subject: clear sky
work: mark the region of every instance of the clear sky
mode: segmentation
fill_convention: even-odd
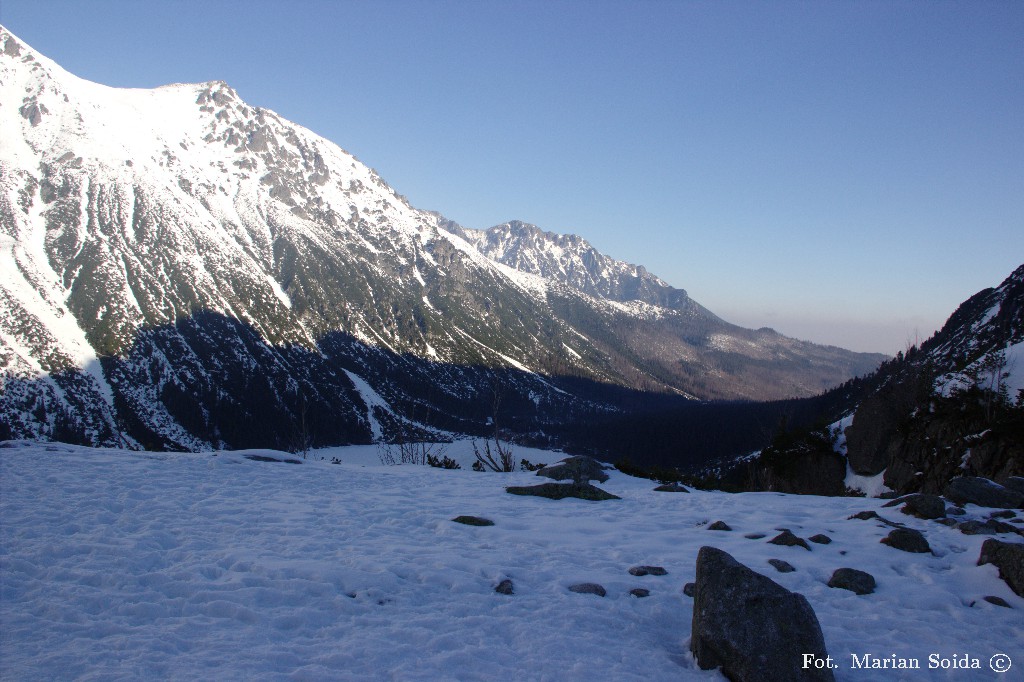
[[[271,109],[337,143],[376,170],[415,206],[438,211],[468,227],[481,228],[518,218],[555,232],[580,234],[612,257],[641,264],[729,321],[855,349],[892,353],[931,334],[969,295],[1000,282],[1024,259],[1024,1],[744,1],[245,0],[232,1],[0,0],[0,23],[74,74],[112,86],[149,87],[175,82],[226,80],[248,103]]]

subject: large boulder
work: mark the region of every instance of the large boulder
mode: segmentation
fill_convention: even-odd
[[[905,514],[911,515],[922,519],[931,520],[941,518],[946,515],[945,508],[945,504],[942,498],[936,495],[924,494],[914,494],[900,499],[899,502],[905,502],[901,510]]]
[[[876,582],[873,576],[866,572],[851,568],[840,568],[833,573],[828,583],[829,588],[836,588],[845,589],[853,592],[858,595],[864,595],[873,593],[876,586]]]
[[[980,506],[1007,509],[1015,509],[1024,507],[1024,494],[1004,487],[988,479],[970,476],[952,479],[944,489],[944,494],[947,498],[960,505],[971,503]]]
[[[994,564],[999,570],[999,575],[1018,596],[1024,597],[1024,544],[1002,542],[995,539],[987,539],[983,544],[977,565]]]
[[[588,483],[580,485],[573,484],[545,483],[539,485],[529,486],[512,486],[506,487],[506,491],[511,494],[523,496],[535,496],[558,500],[570,497],[594,501],[622,499],[616,496]]]
[[[880,542],[896,549],[911,553],[930,553],[931,549],[929,544],[923,534],[915,529],[903,528],[898,528],[891,531],[887,537],[883,538]]]
[[[551,465],[545,466],[537,471],[537,475],[560,481],[567,480],[580,484],[595,480],[603,484],[609,477],[605,470],[605,466],[592,458],[584,456],[573,456]]]
[[[697,560],[691,639],[691,650],[702,670],[720,667],[724,675],[735,682],[752,681],[835,680],[830,667],[805,666],[806,661],[828,661],[821,628],[810,605],[802,595],[791,592],[773,581],[741,564],[724,551],[706,546],[700,549]]]

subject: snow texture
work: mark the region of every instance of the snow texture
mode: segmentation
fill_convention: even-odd
[[[687,496],[653,492],[654,483],[613,472],[603,488],[624,499],[599,503],[510,496],[504,486],[536,482],[532,473],[494,474],[378,464],[373,446],[318,451],[299,464],[247,459],[296,459],[277,451],[158,454],[9,441],[0,451],[0,678],[14,680],[54,679],[653,680],[722,679],[717,671],[700,671],[688,651],[692,603],[680,590],[692,580],[699,546],[711,544],[808,599],[817,614],[839,680],[900,679],[891,671],[850,670],[851,654],[920,658],[923,667],[911,679],[987,679],[989,657],[1003,652],[1015,660],[1009,679],[1023,666],[1024,604],[998,577],[995,566],[975,566],[984,539],[881,508],[882,500],[695,491]],[[877,522],[846,519],[865,509],[923,531],[936,554],[908,555],[878,543],[891,530]],[[833,570],[844,567],[866,570],[877,579],[877,592],[864,596],[826,587]],[[772,538],[784,526],[803,538],[825,532],[834,542],[807,551],[743,537],[756,532]],[[927,670],[928,655],[978,657],[985,671]],[[571,593],[570,584],[596,582],[607,589],[606,598]],[[668,576],[632,577],[627,569],[638,564],[664,566]],[[459,514],[493,519],[494,527],[474,528],[451,522]],[[516,455],[550,463],[563,455],[521,448]],[[449,453],[468,464],[469,443],[455,443]],[[797,569],[780,575],[766,562],[782,558]],[[514,581],[514,595],[495,594],[494,589],[504,578]],[[707,523],[721,519],[733,532],[707,532]],[[982,600],[992,594],[1012,606],[1004,609]],[[651,590],[649,599],[629,596],[638,586]],[[987,511],[968,507],[968,519]]]

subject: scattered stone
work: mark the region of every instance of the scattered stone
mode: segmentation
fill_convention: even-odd
[[[683,590],[683,594],[687,596],[693,598],[695,591],[695,582],[690,582],[685,584],[684,585]]]
[[[513,583],[511,579],[504,579],[496,586],[494,592],[505,595],[514,595],[514,587]]]
[[[855,514],[849,517],[848,516],[848,520],[869,520],[875,518],[882,519],[875,511],[863,511]]]
[[[734,681],[773,680],[835,680],[831,668],[803,669],[802,664],[808,654],[819,660],[826,660],[827,654],[820,626],[810,605],[803,596],[792,592],[738,562],[724,551],[706,545],[698,552],[690,647],[700,667],[705,670],[720,667],[727,678]]]
[[[609,477],[605,472],[605,466],[593,458],[582,456],[572,456],[564,459],[554,464],[543,467],[537,471],[537,475],[561,481],[566,480],[572,481],[578,484],[583,484],[593,480],[603,483],[607,481]]]
[[[722,521],[718,520],[711,524],[707,528],[707,530],[724,531],[732,531],[731,527]]]
[[[587,500],[598,501],[603,500],[622,499],[590,484],[585,484],[578,486],[573,484],[545,483],[540,485],[530,486],[511,486],[506,488],[506,492],[517,495],[543,497],[556,500],[571,497]]]
[[[903,503],[910,497],[913,495],[904,495],[893,499],[881,506],[884,508],[889,508],[897,506]]]
[[[687,493],[691,492],[687,488],[680,484],[673,481],[672,483],[664,484],[653,489],[654,491],[665,492]]]
[[[992,595],[983,597],[985,601],[1000,607],[1009,608],[1013,608],[1005,600],[1000,597]]]
[[[1011,489],[1006,488],[988,479],[977,477],[961,477],[954,479],[948,483],[944,491],[945,496],[959,505],[970,503],[985,507],[1012,509],[1021,508],[1024,504],[1024,493]]]
[[[772,565],[777,571],[781,573],[785,573],[794,572],[796,569],[790,564],[782,560],[776,559],[769,559],[768,563]]]
[[[644,565],[642,566],[635,566],[630,568],[628,572],[634,576],[644,576],[648,575],[661,576],[667,575],[667,571],[663,567],[657,566],[650,566]]]
[[[251,454],[243,455],[245,458],[253,461],[264,462],[286,463],[293,464],[302,464],[302,460],[285,457],[283,458],[265,455]]]
[[[966,514],[966,511],[962,507],[956,506],[946,508],[946,516],[962,516]]]
[[[851,568],[841,568],[834,571],[828,583],[829,588],[839,588],[851,591],[858,595],[864,595],[873,593],[876,586],[876,582],[873,576],[866,572]]]
[[[629,594],[634,597],[641,598],[650,597],[650,590],[643,588],[635,588],[630,590]]]
[[[970,520],[957,524],[957,528],[964,534],[969,535],[993,535],[1001,533],[1017,533],[1018,529],[1006,523],[991,518],[983,522],[975,520]]]
[[[452,519],[453,522],[473,526],[493,526],[494,522],[488,519],[480,517],[463,515]]]
[[[767,534],[761,533],[750,533],[744,535],[744,538],[753,540],[765,538]]]
[[[918,530],[903,528],[898,528],[891,531],[887,537],[882,539],[880,542],[896,549],[912,553],[930,553],[931,551],[929,544],[922,534]]]
[[[594,594],[602,597],[606,597],[606,591],[604,587],[595,583],[581,583],[570,585],[568,589],[572,592],[583,594]]]
[[[1024,597],[1024,544],[1003,542],[995,539],[987,539],[983,543],[977,565],[994,564],[999,570],[999,577],[1004,580],[1015,594]]]
[[[945,516],[945,504],[942,498],[936,495],[924,494],[915,494],[905,498],[905,504],[900,510],[905,514],[928,520],[940,518]]]
[[[989,518],[994,519],[1011,519],[1015,517],[1017,513],[1012,510],[1001,510],[989,514]]]
[[[817,544],[821,544],[826,545],[832,543],[832,539],[828,536],[823,534],[817,534],[807,539]]]
[[[940,524],[948,527],[952,527],[957,525],[957,521],[955,519],[948,518],[936,519],[936,522]]]
[[[787,529],[774,538],[768,541],[771,544],[783,546],[800,546],[809,551],[811,551],[809,546],[805,540],[796,536],[790,531]]]

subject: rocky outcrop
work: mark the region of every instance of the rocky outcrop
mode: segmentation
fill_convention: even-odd
[[[733,681],[788,682],[795,680],[834,680],[832,669],[803,668],[803,663],[807,654],[824,661],[827,657],[822,631],[812,608],[804,596],[792,592],[741,564],[723,550],[705,546],[700,549],[697,560],[690,648],[702,670],[721,667],[724,675]]]
[[[914,403],[915,386],[902,382],[862,401],[856,410],[851,424],[845,431],[847,446],[847,458],[851,469],[858,475],[869,476],[877,475],[887,468],[897,448],[896,441],[903,416],[911,410]]]
[[[988,539],[983,544],[977,565],[993,564],[999,569],[999,575],[1018,596],[1024,597],[1024,544],[1016,543],[1008,543],[993,539]]]
[[[954,479],[948,483],[944,490],[944,495],[952,501],[960,505],[971,503],[979,506],[1006,509],[1015,509],[1024,507],[1024,494],[1004,487],[988,479],[977,477],[966,476]]]

